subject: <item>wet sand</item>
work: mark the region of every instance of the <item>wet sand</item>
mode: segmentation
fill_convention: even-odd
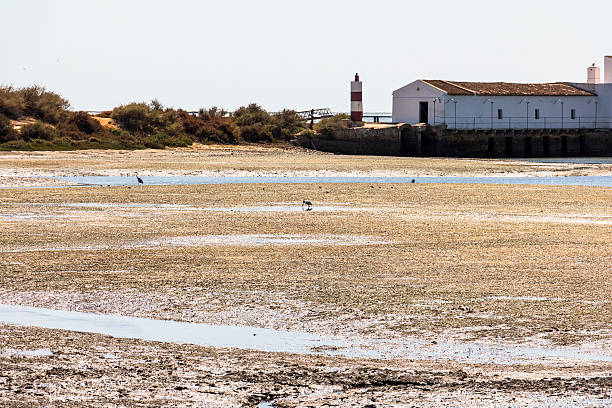
[[[140,405],[251,406],[274,400],[274,407],[315,406],[516,406],[610,406],[612,362],[569,358],[562,350],[575,350],[585,354],[612,356],[612,297],[610,263],[612,256],[612,189],[599,187],[516,185],[448,185],[418,184],[316,184],[151,186],[0,189],[0,303],[198,323],[248,326],[338,336],[360,344],[426,349],[427,353],[408,352],[382,360],[336,356],[276,353],[115,338],[98,334],[0,324],[0,405]],[[609,165],[551,165],[479,160],[369,158],[280,150],[203,149],[192,151],[9,153],[0,157],[0,173],[18,170],[21,176],[123,174],[151,172],[285,174],[307,171],[371,174],[384,171],[404,174],[459,175],[609,174]],[[512,354],[484,362],[469,344],[496,347],[537,347],[561,351],[559,358],[515,359]],[[301,211],[302,199],[314,201],[314,211]]]

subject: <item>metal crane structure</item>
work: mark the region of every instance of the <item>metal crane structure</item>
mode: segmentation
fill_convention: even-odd
[[[315,119],[318,120],[334,116],[330,108],[320,108],[318,109],[313,109],[305,111],[301,111],[297,112],[297,115],[304,120],[311,122],[309,126],[312,130]]]

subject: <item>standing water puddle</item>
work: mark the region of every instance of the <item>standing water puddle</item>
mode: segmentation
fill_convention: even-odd
[[[243,234],[241,235],[217,235],[173,237],[150,240],[136,245],[140,245],[144,247],[159,246],[188,246],[192,247],[210,245],[245,246],[280,245],[361,245],[384,244],[388,242],[379,240],[373,237],[348,235],[323,235],[319,236],[297,235],[253,235]]]
[[[381,240],[376,237],[348,235],[260,235],[238,234],[236,235],[205,235],[170,237],[159,238],[143,241],[132,242],[116,245],[95,245],[48,247],[37,247],[6,249],[0,249],[0,253],[14,253],[50,251],[54,252],[63,251],[88,251],[137,249],[152,250],[168,247],[228,246],[254,246],[277,245],[290,246],[309,245],[330,245],[335,246],[368,245],[389,244],[390,242]]]
[[[161,204],[139,203],[105,203],[82,202],[78,203],[42,204],[35,204],[38,206],[52,206],[74,208],[115,208],[119,209],[128,208],[132,208],[156,210],[204,211],[207,212],[243,212],[247,213],[266,212],[293,212],[306,211],[308,207],[297,205],[292,205],[288,204],[276,205],[248,206],[218,207],[197,207],[179,204]],[[310,211],[360,211],[367,210],[367,208],[346,206],[339,205],[335,206],[325,205],[317,205],[307,210]]]
[[[3,354],[9,356],[17,355],[22,356],[30,357],[53,356],[54,354],[48,347],[43,349],[31,350],[16,350],[10,349],[5,351]]]
[[[385,177],[356,177],[344,176],[284,177],[251,176],[247,177],[212,176],[142,176],[145,185],[175,185],[208,184],[250,184],[257,183],[270,184],[287,183],[291,184],[312,183],[371,183],[375,184],[386,183],[414,183],[447,183],[470,184],[520,184],[543,185],[571,185],[612,187],[612,176],[519,177]],[[53,179],[75,183],[75,186],[91,185],[96,186],[132,186],[138,184],[135,177],[117,176],[82,176],[80,177],[53,177]]]
[[[121,338],[130,338],[154,341],[190,344],[213,347],[233,348],[262,351],[385,359],[396,358],[423,360],[448,360],[474,363],[519,364],[539,361],[544,358],[565,364],[571,360],[612,362],[612,354],[586,353],[579,349],[564,347],[553,348],[522,346],[508,346],[471,343],[440,342],[436,344],[416,339],[403,339],[398,342],[386,342],[382,340],[364,340],[360,343],[337,337],[245,326],[229,326],[138,318],[116,315],[107,315],[0,304],[0,322],[11,324],[103,334]]]
[[[337,354],[358,357],[381,357],[381,352],[359,349],[353,349],[338,339],[306,333],[283,331],[247,326],[229,326],[138,318],[116,315],[106,315],[49,309],[8,305],[0,305],[0,321],[4,323],[92,333],[98,333],[120,338],[131,338],[163,342],[172,342],[214,347],[245,349],[272,352],[282,352],[306,354]],[[326,352],[316,351],[325,348]]]

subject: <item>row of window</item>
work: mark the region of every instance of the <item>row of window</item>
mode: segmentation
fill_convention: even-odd
[[[539,109],[535,109],[534,114],[534,116],[536,120],[540,119],[540,113]],[[576,114],[575,109],[571,109],[570,112],[570,117],[571,119],[575,119],[576,118]],[[498,109],[498,119],[503,119],[503,109]]]

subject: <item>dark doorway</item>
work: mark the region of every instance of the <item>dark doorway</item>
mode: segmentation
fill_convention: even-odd
[[[549,157],[550,155],[550,136],[543,136],[543,156],[545,157]]]
[[[488,149],[487,151],[488,157],[494,157],[495,155],[495,138],[493,137],[489,137],[488,140]]]
[[[428,123],[428,102],[420,102],[419,105],[419,123]]]
[[[586,147],[586,136],[584,135],[580,135],[579,141],[580,145],[580,155],[585,156],[587,148]]]
[[[402,129],[400,136],[400,140],[401,156],[420,156],[419,135],[415,131],[411,131],[411,129]]]
[[[506,137],[505,138],[505,157],[506,157],[510,158],[514,156],[513,142],[513,138],[512,136],[508,136]]]
[[[529,136],[528,136],[524,138],[524,156],[527,157],[531,157],[532,155],[532,138]]]
[[[568,137],[566,136],[561,136],[562,151],[561,153],[563,157],[569,156],[568,155]]]

